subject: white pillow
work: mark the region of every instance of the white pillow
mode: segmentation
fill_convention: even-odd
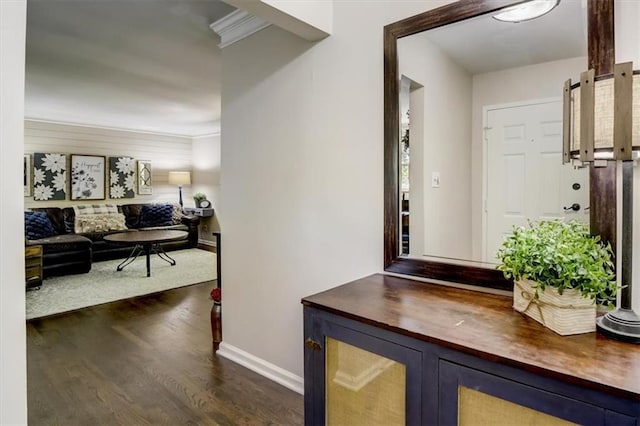
[[[76,215],[75,220],[75,233],[79,234],[82,233],[95,233],[119,230],[126,230],[125,218],[123,214],[119,213],[107,213],[105,214],[84,214]]]

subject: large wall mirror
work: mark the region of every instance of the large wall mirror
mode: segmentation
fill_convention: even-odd
[[[597,27],[593,19],[612,19],[612,9],[597,10],[581,0],[562,0],[548,13],[538,18],[515,23],[501,21],[495,17],[506,8],[523,2],[464,0],[385,26],[385,271],[511,290],[511,285],[495,268],[495,253],[514,225],[526,225],[529,220],[556,219],[573,219],[589,223],[594,213],[591,198],[595,191],[590,186],[590,170],[562,163],[562,92],[565,79],[579,80],[580,73],[588,68],[597,46],[587,45]],[[599,38],[598,51],[612,51],[607,38]]]

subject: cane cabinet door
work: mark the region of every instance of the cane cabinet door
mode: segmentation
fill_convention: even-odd
[[[314,323],[305,325],[305,385],[305,423],[315,425],[400,425],[421,423],[421,366],[422,354],[418,351],[353,329],[326,318],[311,317],[305,309],[305,320]]]
[[[583,425],[635,425],[635,419],[613,412],[601,407],[538,388],[446,361],[441,360],[439,367],[439,424],[462,426],[484,424],[497,426],[519,424],[552,426]]]

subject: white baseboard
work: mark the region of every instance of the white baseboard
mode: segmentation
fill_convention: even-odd
[[[303,378],[296,375],[275,365],[253,355],[225,342],[221,342],[216,354],[235,362],[291,390],[300,394],[304,394],[304,385]]]
[[[198,242],[199,245],[203,245],[207,246],[216,247],[216,245],[215,241],[211,241],[202,239],[199,239]]]

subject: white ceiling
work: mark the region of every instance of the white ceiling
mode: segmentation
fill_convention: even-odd
[[[28,0],[27,22],[25,117],[30,118],[185,135],[194,136],[219,132],[221,79],[219,39],[208,25],[236,9],[217,0]]]
[[[536,19],[519,23],[500,22],[488,15],[435,29],[420,34],[436,45],[471,74],[476,74],[576,57],[586,56],[587,46],[586,0],[561,0],[560,4],[548,14]]]

